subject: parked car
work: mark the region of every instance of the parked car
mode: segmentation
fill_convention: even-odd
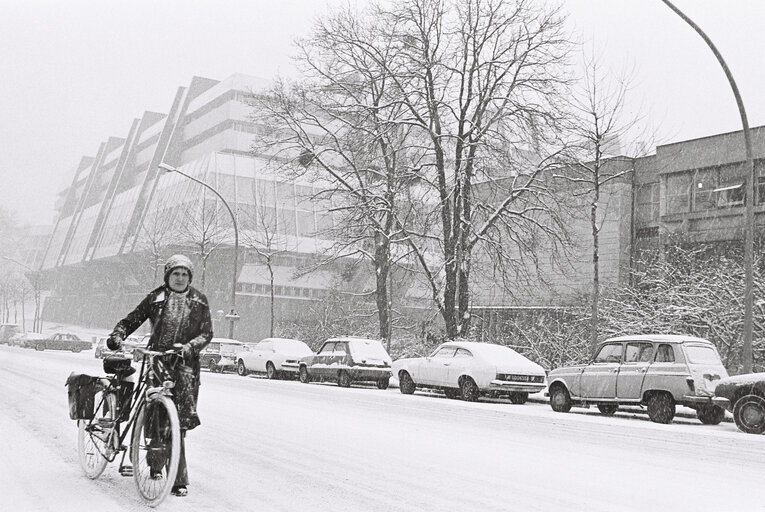
[[[33,348],[37,341],[43,342],[48,336],[43,334],[28,332],[15,334],[11,337],[8,343],[10,346],[14,346],[28,348]]]
[[[257,343],[243,345],[236,355],[237,359],[237,373],[243,377],[250,373],[257,373],[264,374],[270,379],[275,379],[287,376],[297,376],[299,371],[299,363],[300,358],[312,355],[313,351],[302,341],[294,339],[278,338],[266,338]]]
[[[217,372],[221,373],[226,370],[233,370],[236,366],[236,353],[245,344],[240,341],[227,338],[213,338],[210,342],[200,353],[200,364],[202,368],[207,368],[212,372]]]
[[[448,398],[460,397],[467,401],[476,401],[480,396],[499,397],[508,397],[513,403],[522,404],[528,400],[529,393],[541,392],[545,387],[545,370],[539,365],[531,361],[511,348],[501,345],[490,343],[451,341],[440,345],[427,357],[399,359],[393,365],[395,373],[398,377],[400,392],[406,394],[412,394],[418,387],[442,390]]]
[[[23,340],[23,347],[28,348],[33,348],[40,351],[47,350],[65,350],[77,353],[83,350],[89,350],[93,348],[92,342],[81,340],[76,334],[70,333],[57,333],[50,335],[44,335],[28,333]]]
[[[634,335],[611,338],[599,345],[592,360],[586,364],[555,369],[548,374],[550,403],[555,412],[568,412],[573,405],[588,407],[595,404],[603,415],[613,415],[620,405],[646,405],[650,420],[659,423],[672,423],[678,404],[695,409],[699,420],[705,424],[719,424],[724,417],[727,400],[714,396],[716,386],[720,379],[728,376],[714,345],[705,339],[682,335]]]
[[[19,324],[11,323],[2,323],[0,326],[0,344],[9,344],[10,339],[15,335],[23,333],[22,328]]]
[[[148,343],[149,335],[143,337],[130,336],[122,342],[122,346],[120,350],[116,351],[109,350],[106,344],[108,337],[99,337],[95,345],[94,352],[94,357],[99,358],[103,358],[109,355],[119,354],[122,355],[129,356],[133,355],[134,349],[138,346],[146,347]],[[137,353],[133,358],[137,358]]]
[[[746,433],[761,434],[765,432],[765,373],[751,373],[727,377],[720,380],[715,389],[715,396],[729,400],[728,409],[732,412],[735,423],[739,429]]]
[[[375,382],[379,389],[387,389],[391,375],[391,359],[382,344],[376,340],[357,337],[338,337],[326,340],[317,353],[301,358],[298,364],[300,381],[306,383],[313,381],[333,381],[342,387],[348,387],[354,382]]]

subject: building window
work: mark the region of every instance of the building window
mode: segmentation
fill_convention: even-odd
[[[686,213],[690,211],[690,192],[692,173],[687,172],[668,175],[666,183],[667,197],[667,214],[682,213]]]
[[[718,208],[723,208],[743,205],[745,196],[745,188],[743,183],[738,183],[740,184],[726,186],[715,189],[717,205]]]
[[[717,208],[717,195],[715,191],[718,185],[718,169],[717,168],[706,169],[696,170],[693,189],[694,193],[694,198],[693,211],[703,211]]]
[[[658,220],[659,214],[659,188],[658,183],[648,183],[638,187],[636,194],[636,223],[641,224],[649,224]]]

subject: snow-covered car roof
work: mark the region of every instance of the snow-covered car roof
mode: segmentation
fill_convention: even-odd
[[[514,363],[533,364],[537,370],[544,373],[544,369],[539,365],[507,346],[493,343],[460,341],[451,341],[443,343],[441,346],[464,348],[470,351],[475,355],[482,357],[493,362],[503,362]]]
[[[244,345],[244,342],[228,338],[219,338],[215,337],[211,339],[211,342],[224,344],[239,345]]]
[[[688,341],[706,343],[712,343],[705,339],[687,335],[650,334],[636,334],[634,335],[628,335],[609,338],[601,343],[620,341],[627,341],[642,340],[655,342],[680,343]]]

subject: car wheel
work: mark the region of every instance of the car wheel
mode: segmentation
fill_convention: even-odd
[[[237,366],[237,371],[238,375],[243,376],[247,376],[249,372],[248,372],[244,363],[243,360],[239,360]]]
[[[340,387],[350,387],[351,383],[351,379],[350,374],[346,371],[343,370],[339,372],[337,382]]]
[[[735,404],[733,411],[734,420],[738,428],[745,433],[756,434],[762,434],[765,430],[765,399],[757,395],[746,395],[738,400]]]
[[[37,344],[35,347],[36,350],[39,351],[44,351],[45,349],[45,345],[43,344]]]
[[[526,403],[528,399],[528,392],[513,392],[509,394],[509,398],[512,403],[521,405]]]
[[[618,405],[614,404],[600,404],[596,406],[602,415],[610,416],[614,415],[618,408]]]
[[[561,385],[555,385],[550,391],[550,404],[552,409],[556,412],[569,412],[572,406],[570,395],[566,388]]]
[[[443,390],[446,397],[446,398],[451,399],[455,399],[459,398],[460,394],[460,390],[458,389],[451,388],[447,388]]]
[[[460,387],[463,400],[470,402],[476,402],[479,396],[479,390],[477,386],[471,378],[467,377],[462,380]]]
[[[713,405],[707,405],[697,408],[697,417],[703,424],[718,425],[724,418],[725,414],[725,410],[721,407]]]
[[[215,372],[217,368],[217,365],[214,359],[209,359],[207,365],[210,372]]]
[[[306,366],[301,366],[299,369],[299,379],[301,383],[309,383],[310,381],[310,377],[308,373],[307,368]]]
[[[389,384],[389,377],[383,377],[377,380],[377,387],[382,390],[384,390],[388,388]]]
[[[405,371],[400,374],[399,379],[399,389],[402,394],[413,394],[416,389],[416,385],[412,378],[408,372]]]
[[[652,394],[647,402],[648,413],[650,420],[657,423],[668,424],[672,422],[675,414],[675,402],[673,398],[670,394],[663,392]]]
[[[73,353],[77,353],[81,352],[81,349],[76,348],[72,348],[71,350]]]
[[[269,361],[266,365],[266,372],[267,378],[271,380],[275,380],[277,377],[277,373],[275,368],[272,362]]]

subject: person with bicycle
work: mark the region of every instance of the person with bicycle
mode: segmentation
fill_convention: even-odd
[[[182,345],[183,364],[177,366],[175,372],[175,386],[173,390],[173,399],[178,409],[181,431],[180,460],[177,475],[171,492],[178,496],[187,496],[189,483],[185,452],[185,433],[199,425],[200,421],[196,408],[200,381],[200,351],[209,343],[213,336],[211,316],[206,296],[190,285],[193,275],[193,264],[185,255],[174,255],[169,258],[164,267],[164,284],[149,293],[138,306],[117,324],[107,340],[109,350],[118,350],[123,340],[149,319],[151,326],[151,334],[147,349],[159,351],[172,349],[177,343]]]

